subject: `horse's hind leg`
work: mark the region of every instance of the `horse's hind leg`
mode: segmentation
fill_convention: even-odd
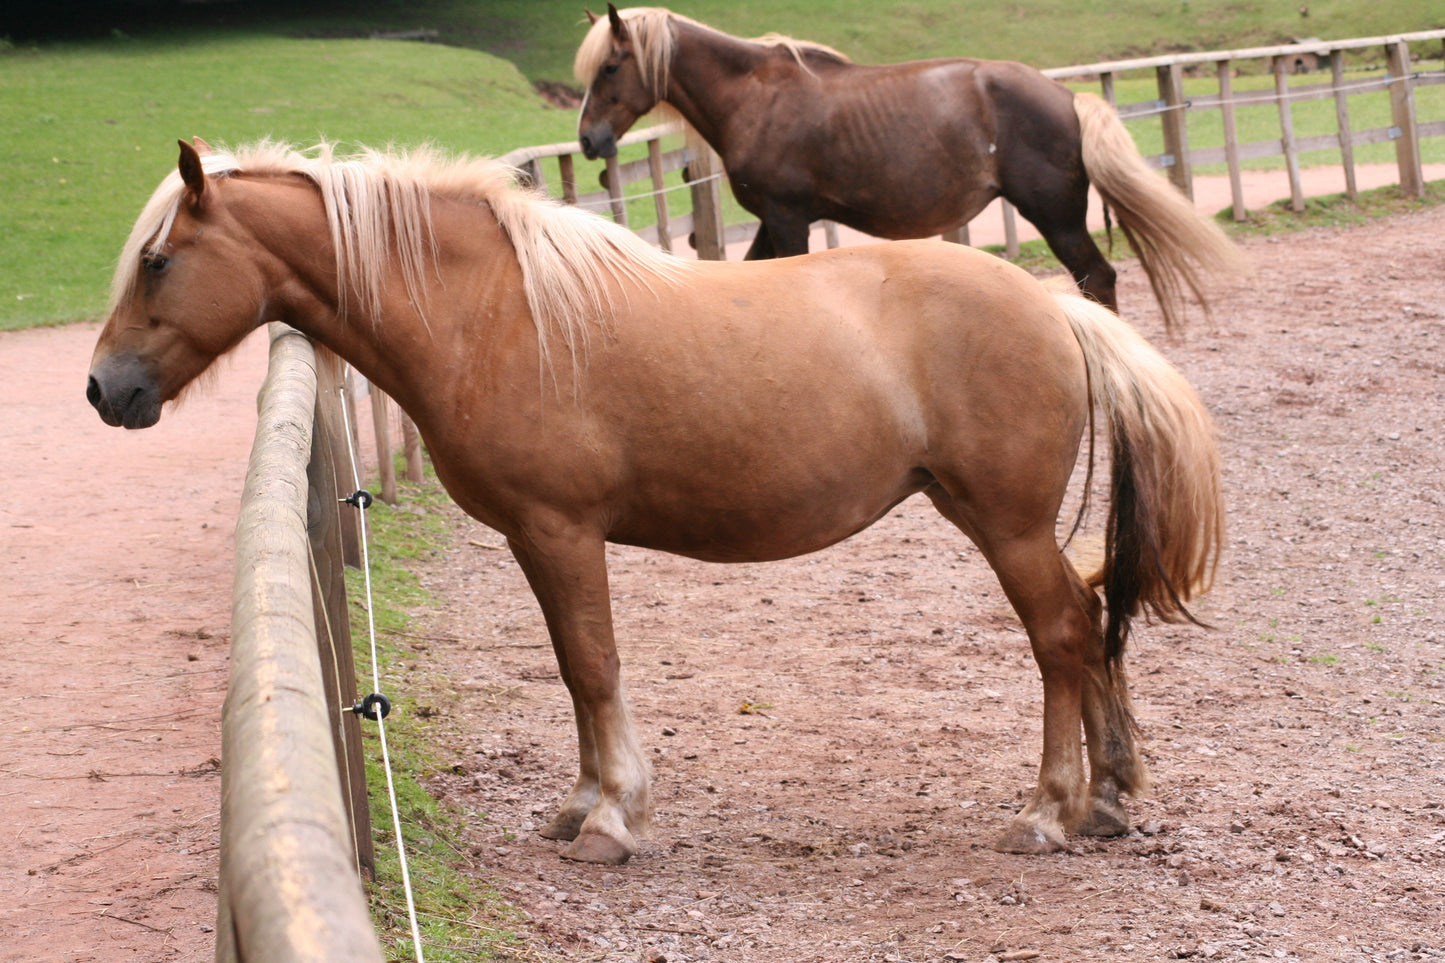
[[[1025,626],[1044,686],[1043,748],[1036,791],[1030,802],[1006,829],[994,847],[1004,852],[1045,853],[1065,848],[1065,834],[1083,823],[1086,807],[1081,728],[1085,652],[1094,626],[1074,590],[1071,574],[1055,542],[1052,516],[1021,533],[992,532],[937,486],[928,492],[937,507],[978,545],[995,572],[1009,600]]]
[[[1116,272],[1101,252],[1087,228],[1088,182],[1050,166],[1044,166],[1026,183],[1014,183],[1012,178],[1006,179],[1003,194],[1030,223],[1034,224],[1059,261],[1069,272],[1083,293],[1117,313]]]
[[[1116,288],[1117,273],[1100,251],[1082,220],[1078,224],[1063,227],[1030,219],[1037,226],[1057,258],[1069,271],[1082,293],[1117,313],[1118,307]]]
[[[1136,726],[1129,701],[1126,677],[1122,665],[1110,667],[1106,664],[1102,630],[1102,604],[1096,592],[1088,587],[1064,558],[1076,595],[1091,620],[1089,644],[1085,647],[1082,710],[1090,773],[1087,813],[1076,831],[1084,835],[1113,836],[1125,834],[1131,824],[1120,799],[1122,793],[1136,795],[1147,788],[1148,780],[1135,740]]]
[[[620,667],[613,638],[603,542],[599,537],[565,531],[554,533],[533,532],[528,540],[510,539],[509,544],[541,605],[564,681],[572,696],[579,737],[579,776],[555,818],[541,831],[548,838],[573,840],[561,855],[582,861],[617,864],[625,861],[638,849],[634,833],[645,829],[650,812],[647,766],[634,735],[621,684]]]

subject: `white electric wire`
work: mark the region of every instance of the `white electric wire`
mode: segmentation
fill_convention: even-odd
[[[403,839],[399,812],[382,713],[376,710],[376,721],[392,816],[395,840],[417,963],[424,963],[418,920]],[[368,544],[367,509],[358,504],[361,530],[360,534],[373,685],[372,691],[380,694],[379,662],[374,618]],[[346,375],[343,371],[340,388],[344,431],[347,441],[355,492],[361,490],[360,476],[346,401]]]

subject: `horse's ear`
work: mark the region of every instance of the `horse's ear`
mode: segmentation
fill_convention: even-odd
[[[584,12],[590,24],[595,25],[600,18],[597,14],[594,14],[589,8],[584,8]]]
[[[614,3],[608,2],[608,15],[614,40],[619,43],[626,43],[629,39],[628,30]]]
[[[192,143],[197,152],[203,155],[213,153],[213,149],[205,140],[198,136],[193,136]]]
[[[206,177],[204,172],[200,154],[195,147],[183,140],[179,140],[180,154],[178,164],[178,169],[189,195],[191,205],[200,206],[206,193]]]

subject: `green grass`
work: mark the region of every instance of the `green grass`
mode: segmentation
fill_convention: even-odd
[[[876,63],[941,56],[964,56],[1020,60],[1042,68],[1165,53],[1279,44],[1300,37],[1339,39],[1423,30],[1445,26],[1445,0],[1309,0],[1307,18],[1299,16],[1299,3],[1241,3],[1236,0],[1116,0],[1112,2],[960,0],[827,0],[671,0],[663,6],[745,38],[775,31],[835,46],[859,62]],[[442,44],[484,50],[514,62],[530,78],[569,82],[577,43],[585,32],[584,0],[321,0],[305,4],[249,0],[244,18],[248,29],[280,36],[365,36],[375,30],[435,29]],[[94,14],[68,29],[105,35],[115,28],[138,34],[166,25],[194,30],[235,22],[237,14],[228,4],[167,4],[155,12],[127,16],[116,13]],[[42,6],[39,0],[20,0],[21,6]]]
[[[581,5],[570,0],[365,0],[297,5],[257,0],[248,6],[244,33],[226,27],[237,16],[231,4],[166,4],[149,8],[151,21],[99,13],[72,28],[98,39],[37,43],[22,36],[0,41],[0,197],[0,330],[94,317],[100,311],[114,258],[143,200],[175,161],[175,138],[194,135],[232,145],[267,136],[304,145],[322,138],[375,145],[433,142],[449,151],[491,154],[574,137],[575,112],[546,106],[531,90],[528,78],[568,79],[573,51],[582,34]],[[1312,2],[1308,21],[1291,4],[1265,9],[1224,0],[1127,0],[1109,5],[1040,0],[1027,6],[970,0],[915,0],[887,5],[835,0],[821,16],[818,0],[700,0],[674,3],[674,9],[743,36],[774,30],[833,44],[863,62],[879,62],[939,55],[1001,56],[1045,67],[1173,50],[1222,48],[1277,42],[1300,33],[1335,38],[1431,28],[1445,23],[1445,0],[1386,0],[1366,5],[1347,0]],[[1272,106],[1240,109],[1241,141],[1278,138],[1278,115]],[[1333,104],[1324,101],[1297,105],[1295,120],[1300,135],[1334,130]],[[1386,98],[1378,94],[1350,98],[1355,128],[1388,125]],[[1190,117],[1190,141],[1195,147],[1222,143],[1219,112],[1198,112]],[[437,29],[439,45],[366,40],[372,29]],[[1416,89],[1421,120],[1445,117],[1445,85]],[[1157,97],[1152,78],[1119,78],[1120,102]],[[1140,120],[1130,128],[1146,154],[1161,151],[1158,120]],[[652,202],[644,198],[628,204],[632,227],[653,223]],[[1393,160],[1392,144],[1359,148],[1358,161]],[[1445,138],[1424,141],[1425,160],[1445,162]],[[1269,77],[1242,76],[1236,89],[1269,88]],[[1212,92],[1216,82],[1208,77],[1188,80],[1189,93]],[[583,190],[596,190],[594,167],[579,168]],[[1337,151],[1305,156],[1304,163],[1337,163]],[[671,194],[677,215],[691,209],[686,191]],[[725,190],[727,220],[744,218]],[[1276,157],[1249,166],[1280,166]]]
[[[1351,38],[1445,27],[1445,0],[1309,0],[1309,18],[1299,16],[1299,3],[1256,4],[1227,0],[1121,0],[1109,3],[1068,0],[1031,0],[1027,3],[992,0],[909,0],[887,3],[870,0],[673,0],[662,5],[735,35],[749,37],[772,31],[833,45],[859,62],[880,63],[945,55],[1020,60],[1042,68],[1172,52],[1279,44],[1296,37]],[[273,30],[312,30],[350,21],[359,29],[437,29],[443,43],[474,47],[508,58],[530,78],[570,82],[573,56],[586,27],[582,0],[427,0],[407,1],[351,3],[325,19],[275,14]]]
[[[450,151],[497,154],[525,144],[566,139],[575,127],[574,113],[545,106],[511,64],[474,51],[422,44],[361,40],[293,40],[253,36],[207,36],[181,42],[117,40],[0,53],[0,193],[6,200],[0,207],[0,330],[89,317],[101,310],[114,259],[143,203],[176,160],[176,138],[199,135],[213,143],[239,144],[268,136],[306,146],[323,139],[375,145],[435,143]]]
[[[420,486],[398,481],[400,506],[392,507],[377,500],[368,512],[370,561],[382,689],[394,705],[386,721],[387,743],[393,771],[404,840],[426,958],[441,963],[513,958],[504,949],[517,943],[509,928],[521,922],[491,886],[466,873],[464,818],[476,818],[443,807],[427,792],[423,781],[441,766],[435,754],[436,739],[430,738],[427,707],[448,685],[407,642],[413,613],[434,603],[411,569],[416,559],[445,549],[451,534],[443,507],[449,500],[431,474]],[[369,887],[373,922],[390,959],[412,959],[414,955],[376,724],[363,721],[377,878]],[[371,691],[371,659],[366,633],[365,598],[359,573],[347,572],[360,691]]]

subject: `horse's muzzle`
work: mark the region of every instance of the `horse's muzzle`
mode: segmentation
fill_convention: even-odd
[[[614,157],[617,153],[616,139],[610,125],[605,123],[596,126],[588,132],[579,136],[579,142],[586,158],[590,160]]]
[[[138,358],[106,359],[95,366],[88,379],[86,397],[106,424],[131,429],[148,428],[160,420],[161,402],[158,388]]]

